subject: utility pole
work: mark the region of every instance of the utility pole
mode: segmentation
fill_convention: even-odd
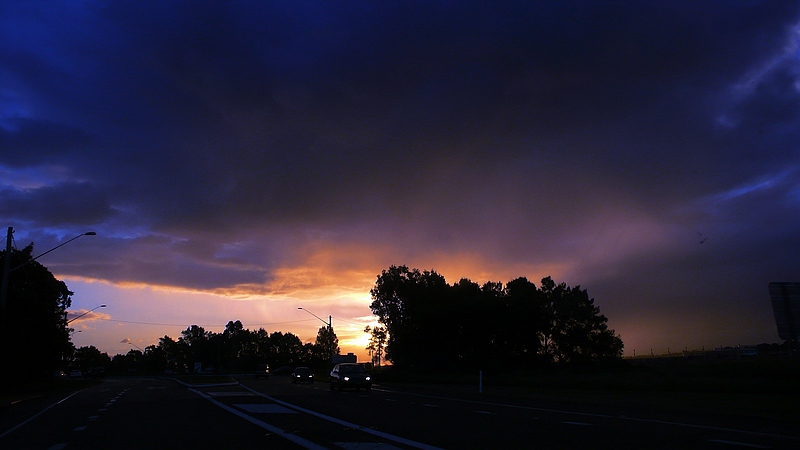
[[[8,227],[6,243],[6,248],[2,276],[2,286],[0,294],[0,313],[5,320],[6,310],[6,304],[8,284],[10,271],[11,249],[12,236],[13,232],[13,227]]]

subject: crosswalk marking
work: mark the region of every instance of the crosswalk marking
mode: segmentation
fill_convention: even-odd
[[[254,413],[281,414],[281,413],[296,414],[297,412],[288,408],[276,404],[270,403],[264,403],[260,404],[234,404],[234,406],[250,413]]]
[[[207,394],[213,397],[246,397],[253,396],[255,395],[249,392],[239,391],[221,391],[219,392],[207,392]]]

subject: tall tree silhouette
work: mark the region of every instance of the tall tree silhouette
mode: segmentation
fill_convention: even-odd
[[[620,358],[622,353],[622,341],[607,325],[607,321],[584,289],[556,283],[549,277],[543,279],[541,289],[523,277],[506,283],[488,282],[481,286],[465,278],[453,285],[448,285],[442,276],[433,271],[421,271],[403,266],[391,266],[379,275],[371,292],[372,298],[371,309],[388,333],[386,356],[396,367],[431,368],[445,364],[459,369],[474,369],[494,364],[511,363],[517,366],[531,366],[547,362],[570,363]]]
[[[46,267],[32,259],[33,243],[21,250],[11,250],[10,255],[3,251],[1,264],[5,264],[5,258],[10,258],[9,267],[20,267],[10,273],[8,279],[6,304],[0,319],[0,360],[7,369],[0,371],[2,377],[8,379],[38,377],[52,377],[55,371],[61,368],[63,358],[72,354],[73,348],[69,340],[69,331],[67,327],[66,310],[71,304],[72,293],[63,281],[57,280]]]

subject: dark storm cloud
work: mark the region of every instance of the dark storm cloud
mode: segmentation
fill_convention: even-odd
[[[82,130],[70,127],[62,124],[13,118],[6,121],[7,130],[0,128],[0,146],[3,150],[4,157],[3,161],[10,166],[23,167],[40,164],[44,161],[62,161],[76,155],[78,151],[90,144],[91,138]]]
[[[0,6],[0,167],[8,177],[1,188],[3,217],[18,224],[65,227],[70,224],[106,226],[111,231],[103,247],[125,258],[103,255],[91,276],[211,290],[265,284],[284,263],[301,265],[324,242],[380,249],[389,263],[428,266],[434,255],[470,253],[488,267],[561,267],[572,283],[590,283],[617,305],[631,305],[642,297],[667,316],[669,298],[680,298],[681,308],[715,308],[722,300],[704,301],[725,279],[753,278],[746,290],[727,285],[722,296],[744,306],[757,301],[740,293],[755,293],[770,277],[790,277],[791,249],[800,248],[791,231],[798,218],[798,27],[799,2],[529,2],[463,5],[456,2],[377,3],[167,2],[9,3]],[[654,293],[652,283],[669,285]]]
[[[0,188],[0,215],[12,222],[32,222],[36,227],[51,228],[58,228],[76,225],[82,226],[102,223],[110,218],[113,214],[108,196],[91,183],[77,183],[67,182],[49,186],[23,190],[4,188]]]
[[[730,149],[708,144],[708,128],[726,88],[783,46],[795,15],[788,4],[766,8],[700,6],[690,10],[683,4],[597,6],[591,3],[514,7],[344,8],[328,5],[301,8],[250,3],[198,4],[171,2],[160,6],[118,3],[91,13],[101,34],[81,33],[91,40],[70,51],[80,66],[70,68],[75,79],[85,76],[98,83],[77,90],[87,97],[81,110],[111,130],[122,128],[128,135],[121,149],[114,135],[95,147],[96,158],[123,167],[109,171],[109,177],[169,177],[172,189],[159,191],[149,201],[169,202],[177,217],[199,216],[204,208],[231,208],[290,217],[314,209],[326,216],[353,209],[352,202],[367,209],[375,198],[403,202],[394,194],[407,191],[420,196],[429,186],[444,187],[431,178],[451,164],[510,164],[529,154],[551,164],[574,162],[617,172],[620,181],[640,186],[654,175],[663,183],[649,195],[680,187],[688,174],[707,172],[722,159],[694,154],[721,156]],[[486,136],[502,136],[500,142],[486,141]],[[146,168],[126,175],[130,166]]]

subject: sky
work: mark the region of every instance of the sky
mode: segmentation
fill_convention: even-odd
[[[779,342],[767,286],[771,281],[800,281],[800,1],[508,2],[405,1],[401,2],[127,1],[0,1],[0,226],[12,228],[15,249],[34,243],[34,256],[84,232],[94,231],[38,259],[73,291],[71,317],[90,312],[71,323],[75,346],[92,345],[112,355],[152,345],[195,324],[220,333],[228,321],[240,320],[247,329],[290,332],[311,343],[330,317],[342,349],[366,360],[364,326],[375,324],[369,291],[382,271],[395,264],[439,272],[452,284],[465,277],[480,284],[524,277],[537,283],[544,277],[585,289],[623,341],[626,355]]]

